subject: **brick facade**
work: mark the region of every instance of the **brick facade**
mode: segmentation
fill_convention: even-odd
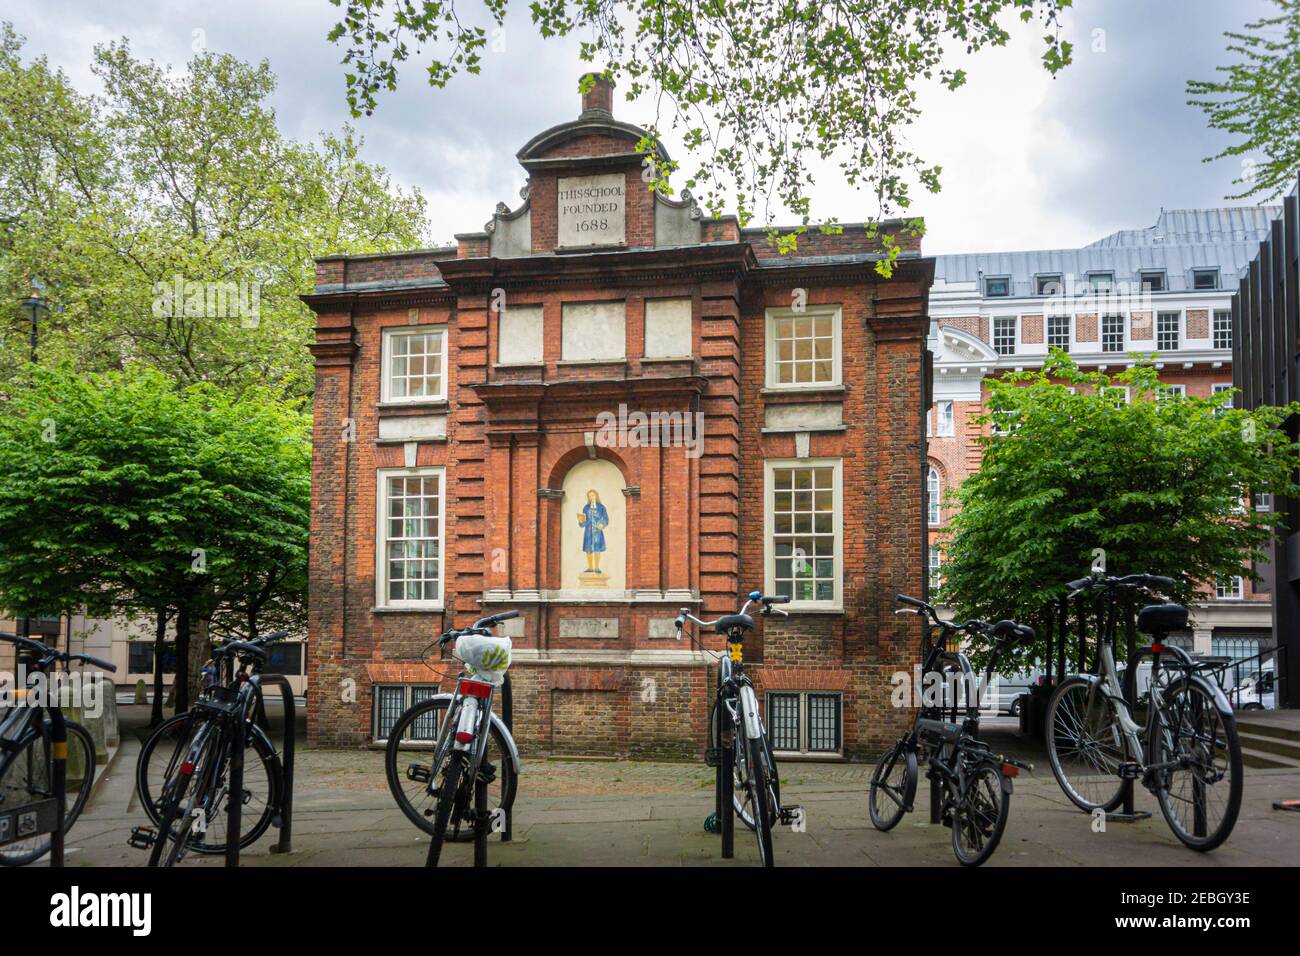
[[[914,619],[894,617],[894,593],[922,588],[923,366],[928,290],[934,267],[898,223],[882,223],[905,249],[891,279],[873,270],[882,249],[864,226],[846,226],[841,236],[807,236],[794,256],[776,257],[758,232],[740,230],[734,219],[703,220],[689,202],[658,199],[642,184],[636,130],[611,118],[612,95],[597,84],[577,120],[540,133],[518,155],[528,175],[525,207],[496,214],[486,232],[458,236],[456,248],[320,260],[310,304],[317,316],[308,724],[312,741],[363,745],[376,735],[376,687],[447,684],[447,662],[423,663],[426,649],[439,631],[509,607],[522,613],[512,624],[514,729],[521,748],[531,752],[694,755],[704,748],[712,689],[711,658],[674,639],[670,623],[682,605],[709,619],[736,610],[743,594],[771,577],[765,540],[765,461],[834,460],[841,470],[839,607],[792,610],[790,618],[763,620],[746,647],[747,667],[760,691],[840,693],[843,756],[875,753],[911,716],[889,707],[889,674],[916,664],[920,636]],[[376,557],[379,471],[443,467],[440,605],[416,608],[385,606]],[[574,594],[562,573],[566,475],[595,457],[610,463],[620,475],[627,542],[624,593]],[[840,384],[789,391],[768,389],[768,312],[800,302],[839,309]],[[446,328],[446,400],[382,403],[384,329]],[[622,177],[624,242],[556,254],[563,227],[558,182],[574,176]],[[698,456],[681,447],[595,444],[589,439],[601,414],[619,409],[703,416]],[[623,303],[622,358],[566,361],[562,324],[566,305]],[[664,297],[690,300],[690,356],[647,358],[646,302]],[[541,352],[535,364],[498,363],[500,301],[510,308],[541,307]],[[442,432],[401,441],[391,437],[436,419]],[[703,647],[716,653],[722,639],[707,633]],[[771,427],[781,413],[803,426]],[[508,240],[521,243],[518,254],[501,254]]]

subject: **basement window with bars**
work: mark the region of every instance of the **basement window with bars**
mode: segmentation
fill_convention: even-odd
[[[842,750],[842,694],[832,692],[773,692],[766,693],[768,724],[773,752],[785,754],[816,754],[839,755]]]
[[[387,740],[401,716],[408,708],[431,698],[439,692],[438,685],[421,685],[386,684],[374,686],[373,738],[378,741]],[[406,734],[405,740],[433,742],[436,737],[438,711],[430,711],[416,720]]]

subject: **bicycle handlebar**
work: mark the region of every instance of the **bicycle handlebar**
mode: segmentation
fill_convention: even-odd
[[[65,663],[77,661],[94,665],[104,670],[115,673],[117,669],[115,665],[108,661],[86,654],[74,654],[67,652],[60,652],[39,641],[14,634],[6,633],[0,633],[0,640],[5,641],[38,653],[42,658],[41,666],[46,667],[57,661]]]
[[[451,628],[441,634],[437,642],[440,647],[450,641],[465,635],[491,636],[491,629],[503,622],[520,616],[520,612],[516,610],[509,610],[500,613],[482,618],[465,628],[461,629]]]
[[[1095,590],[1107,591],[1123,587],[1141,587],[1151,589],[1165,589],[1175,587],[1178,582],[1173,578],[1160,575],[1138,573],[1119,577],[1096,574],[1065,583],[1065,587],[1072,592],[1071,598]]]

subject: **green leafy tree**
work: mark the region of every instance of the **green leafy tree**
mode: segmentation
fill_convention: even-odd
[[[1072,45],[1060,37],[1058,15],[1072,0],[888,0],[663,2],[659,0],[535,0],[529,7],[532,24],[542,38],[581,36],[581,57],[624,85],[628,98],[647,96],[657,113],[639,150],[652,156],[665,124],[677,131],[700,162],[685,182],[715,215],[730,205],[745,224],[758,214],[770,225],[774,203],[800,218],[801,228],[790,234],[769,236],[783,249],[791,249],[812,219],[810,160],[834,161],[846,182],[872,189],[884,216],[908,209],[912,176],[930,191],[938,191],[940,170],[910,150],[902,133],[919,113],[916,103],[919,82],[933,78],[951,90],[964,85],[969,54],[1008,42],[1003,15],[1042,20],[1044,31],[1043,65],[1053,74],[1070,62]],[[438,0],[329,0],[343,12],[328,39],[343,46],[348,99],[354,115],[373,112],[383,91],[396,89],[400,66],[414,54],[424,57],[430,85],[441,88],[460,72],[479,74],[491,29],[500,31],[508,10],[507,0],[483,0],[483,4]],[[667,191],[672,168],[654,168],[651,188]]]
[[[176,620],[177,709],[187,708],[197,676],[189,665],[191,632],[197,623],[235,618],[254,632],[262,621],[299,625],[305,600],[307,547],[310,518],[310,433],[307,417],[268,390],[250,389],[238,397],[203,382],[183,388],[157,370],[134,364],[125,371],[84,376],[65,369],[36,369],[0,408],[0,605],[22,615],[51,614],[85,606],[91,614],[152,615],[157,623],[158,662],[167,619]],[[155,716],[161,716],[161,694],[155,694]]]
[[[1291,477],[1300,462],[1300,447],[1278,426],[1300,406],[1231,409],[1231,392],[1204,398],[1162,395],[1156,369],[1142,362],[1112,377],[1100,372],[1085,373],[1064,353],[1054,349],[1043,368],[989,380],[988,420],[995,432],[984,440],[983,464],[959,488],[940,596],[961,615],[992,619],[1010,617],[1046,628],[1055,620],[1065,581],[1085,576],[1100,557],[1111,575],[1144,572],[1177,578],[1173,597],[1185,601],[1225,576],[1242,575],[1258,581],[1252,565],[1266,559],[1266,549],[1282,528],[1283,515],[1247,506],[1251,496],[1296,494]],[[1036,646],[1017,649],[1019,662],[1044,659],[1045,634]]]
[[[1226,32],[1228,53],[1237,55],[1237,62],[1217,67],[1218,79],[1188,81],[1189,104],[1204,110],[1210,127],[1228,133],[1233,140],[1228,147],[1204,161],[1211,162],[1228,157],[1242,157],[1242,173],[1233,183],[1243,187],[1242,191],[1226,198],[1235,199],[1259,196],[1262,202],[1276,197],[1293,186],[1300,163],[1300,0],[1273,0],[1279,12],[1247,24],[1244,32]]]
[[[85,95],[42,57],[24,61],[22,42],[9,24],[0,24],[0,317],[0,385],[13,376],[28,358],[17,308],[35,278],[43,283],[51,312],[40,321],[40,361],[72,360],[84,370],[122,369],[130,362],[147,362],[183,384],[204,381],[235,389],[264,384],[291,398],[309,394],[314,380],[309,352],[313,315],[298,297],[314,287],[313,255],[387,251],[421,245],[427,221],[423,196],[395,188],[384,170],[359,159],[361,142],[350,128],[322,135],[317,143],[294,142],[281,134],[268,104],[276,79],[265,62],[252,66],[226,54],[200,53],[180,73],[134,57],[125,41],[96,48],[91,66],[104,92]]]

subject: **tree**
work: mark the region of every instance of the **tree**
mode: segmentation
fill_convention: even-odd
[[[799,218],[804,228],[811,222],[809,159],[834,160],[847,183],[870,186],[885,216],[910,207],[909,175],[931,191],[938,191],[940,168],[928,165],[908,147],[902,131],[916,118],[918,82],[935,78],[950,90],[966,82],[966,70],[953,62],[984,47],[1005,45],[1010,36],[999,21],[1008,12],[1045,25],[1043,65],[1053,74],[1070,62],[1072,45],[1060,37],[1058,15],[1072,0],[834,0],[827,2],[692,0],[536,0],[529,6],[532,23],[543,38],[582,36],[581,57],[625,84],[628,99],[645,95],[656,104],[656,116],[639,150],[653,156],[664,120],[681,133],[688,149],[700,156],[699,166],[685,181],[715,216],[731,202],[743,225],[759,214],[770,225],[774,201]],[[343,46],[347,94],[354,116],[373,113],[382,91],[396,89],[400,64],[429,48],[427,72],[430,85],[442,88],[459,72],[480,73],[488,28],[470,20],[478,5],[445,0],[329,0],[344,10],[328,39]],[[482,12],[499,32],[507,14],[508,0],[483,0]],[[667,192],[672,168],[652,168],[651,188]],[[782,249],[792,249],[803,227],[788,235],[769,234]]]
[[[1275,198],[1293,185],[1300,162],[1300,0],[1273,0],[1280,12],[1245,25],[1245,32],[1226,32],[1228,52],[1241,58],[1230,65],[1215,67],[1221,79],[1188,81],[1189,104],[1204,110],[1210,127],[1230,134],[1234,142],[1204,162],[1235,156],[1243,157],[1241,175],[1233,181],[1244,190],[1226,198],[1237,199],[1259,196],[1262,202]]]
[[[1067,580],[1084,577],[1100,558],[1111,575],[1141,572],[1171,576],[1180,582],[1171,597],[1184,601],[1222,577],[1241,575],[1259,580],[1251,565],[1266,559],[1265,548],[1283,528],[1283,515],[1247,506],[1252,495],[1297,493],[1291,477],[1300,462],[1300,449],[1278,425],[1300,407],[1231,409],[1231,392],[1205,398],[1162,395],[1156,370],[1144,361],[1114,376],[1084,372],[1064,353],[1054,349],[1043,368],[989,380],[989,410],[983,420],[993,422],[996,432],[985,439],[981,468],[958,489],[941,595],[962,617],[1009,618],[1051,626]],[[1016,649],[1019,663],[1043,659],[1045,635],[1035,647]]]
[[[120,372],[81,376],[67,369],[36,369],[0,408],[0,605],[23,615],[56,613],[83,606],[92,614],[153,615],[158,626],[156,656],[160,661],[167,617],[176,620],[177,710],[186,709],[198,676],[188,664],[192,628],[216,617],[238,615],[254,630],[268,612],[280,621],[305,603],[306,559],[310,517],[310,448],[307,416],[265,389],[232,396],[205,382],[182,388],[156,370],[135,364]],[[155,695],[155,716],[161,716],[161,695]]]
[[[133,362],[147,362],[183,384],[205,381],[236,389],[267,384],[291,399],[309,394],[315,381],[309,352],[313,315],[298,296],[314,288],[313,255],[386,251],[420,245],[426,228],[425,202],[419,192],[396,189],[383,169],[360,160],[361,142],[350,128],[324,135],[315,143],[294,142],[281,134],[268,102],[276,83],[268,64],[249,65],[225,54],[199,53],[181,74],[134,57],[125,41],[96,48],[92,64],[104,93],[86,96],[41,56],[24,63],[22,41],[8,24],[0,24],[0,316],[0,384],[14,377],[28,353],[18,345],[26,331],[9,320],[35,277],[43,282],[52,311],[40,326],[41,361],[73,360],[85,370],[119,370]]]

